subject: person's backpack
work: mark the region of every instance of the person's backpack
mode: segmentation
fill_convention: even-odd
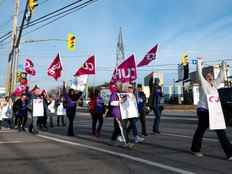
[[[105,108],[104,99],[103,101],[102,97],[97,97],[96,102],[96,113],[100,113],[104,114],[105,112]]]

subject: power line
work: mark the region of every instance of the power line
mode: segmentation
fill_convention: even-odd
[[[60,19],[79,10],[99,0],[90,0],[82,4],[75,7],[75,10],[69,12],[64,14],[63,15],[56,18],[36,28],[24,34],[25,35],[27,35],[40,29]],[[51,19],[48,19],[45,21],[49,20]]]
[[[49,20],[52,18],[57,17],[57,18],[56,18],[53,20],[44,24],[41,26],[25,34],[27,34],[36,31],[64,17],[81,9],[99,0],[89,0],[83,3],[73,7],[72,8],[59,13],[55,15],[54,14],[62,10],[72,6],[84,0],[79,0],[77,1],[76,1],[59,9],[49,13],[50,14],[45,15],[34,20],[29,23],[29,25],[24,25],[24,29],[26,29],[33,26]],[[6,40],[10,37],[11,31],[10,31],[4,35],[0,37],[0,42],[4,42]],[[58,18],[59,15],[63,15],[59,17]],[[46,2],[48,1],[43,1]],[[44,20],[41,20],[42,19]]]

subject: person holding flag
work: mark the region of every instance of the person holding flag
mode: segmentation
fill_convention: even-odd
[[[67,93],[65,85],[65,82],[63,82],[63,90],[64,102],[66,106],[66,114],[69,120],[69,122],[67,134],[69,136],[74,136],[73,123],[73,122],[75,118],[76,112],[76,108],[77,104],[76,103],[80,98],[82,96],[82,92],[81,91],[77,92],[73,89],[69,89],[68,93]]]

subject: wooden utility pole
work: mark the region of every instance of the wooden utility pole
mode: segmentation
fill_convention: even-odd
[[[13,17],[12,33],[11,50],[9,55],[8,64],[8,70],[7,87],[6,85],[8,95],[10,95],[12,92],[16,83],[16,74],[17,64],[14,58],[16,53],[15,47],[17,38],[17,24],[19,13],[19,0],[15,0],[15,9]]]
[[[8,60],[9,66],[9,73],[8,71],[9,76],[8,80],[7,91],[9,95],[12,93],[16,86],[16,75],[18,67],[18,62],[19,46],[23,29],[26,18],[28,4],[29,0],[26,1],[26,3],[23,18],[19,29],[18,31],[17,24],[17,20],[19,13],[19,0],[15,0],[16,2],[16,9],[13,22],[12,37],[12,45]]]

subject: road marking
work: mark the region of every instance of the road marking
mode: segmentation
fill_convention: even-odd
[[[3,133],[8,132],[16,132],[13,130],[0,130],[0,134],[2,131]]]
[[[23,141],[0,141],[0,144],[10,144],[23,143]]]
[[[109,154],[115,156],[121,157],[132,160],[138,162],[148,165],[160,168],[174,172],[182,174],[194,174],[193,172],[177,168],[163,164],[159,163],[144,159],[137,157],[136,157],[121,153],[108,150],[101,148],[88,145],[78,143],[65,140],[57,138],[44,135],[38,135],[39,137],[47,139],[58,142],[72,145],[77,146],[84,148],[86,148],[92,150]]]
[[[163,133],[160,135],[165,135],[169,136],[178,137],[190,139],[194,138],[193,137],[184,135],[176,134],[167,133]],[[218,142],[218,140],[217,139],[207,138],[203,138],[203,140],[205,140],[213,142]]]

